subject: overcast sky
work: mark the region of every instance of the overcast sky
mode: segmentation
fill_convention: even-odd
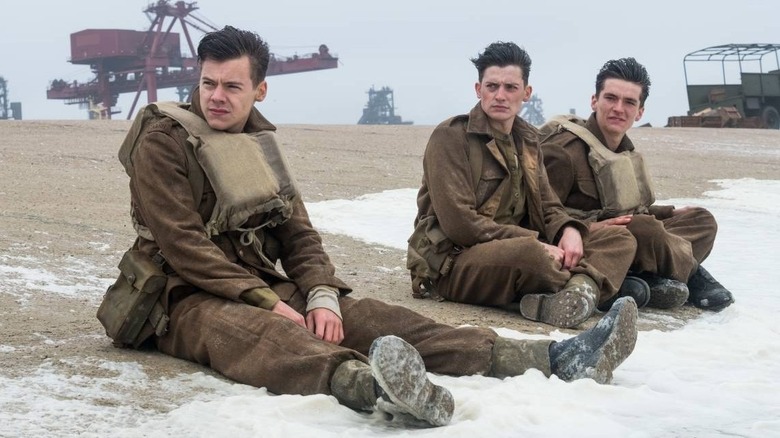
[[[361,115],[370,86],[394,88],[396,114],[419,125],[434,125],[452,115],[465,113],[474,105],[476,72],[469,60],[495,40],[514,41],[529,51],[533,61],[529,83],[542,101],[545,117],[575,109],[578,115],[589,115],[594,78],[600,66],[609,59],[632,55],[647,67],[653,82],[643,121],[662,127],[669,116],[685,114],[688,109],[682,60],[686,54],[709,46],[732,43],[780,43],[780,1],[758,0],[692,2],[661,0],[642,2],[608,1],[525,1],[397,0],[386,2],[347,0],[328,1],[316,0],[259,1],[237,0],[199,0],[197,14],[219,27],[227,24],[256,31],[268,41],[274,54],[285,56],[314,52],[323,43],[340,59],[337,69],[269,77],[269,96],[258,107],[273,123],[355,124]],[[46,100],[46,90],[53,78],[86,82],[94,77],[87,66],[69,64],[71,34],[88,28],[146,30],[151,22],[142,11],[151,3],[146,0],[42,0],[13,3],[4,0],[0,38],[0,75],[7,81],[9,102],[21,102],[24,119],[87,119],[87,111],[60,100]],[[118,105],[123,112],[113,118],[125,119],[135,94],[122,94]],[[176,99],[172,89],[164,89],[157,96],[161,99]],[[193,38],[198,41],[202,33],[194,31]],[[773,58],[768,69],[777,69]],[[699,67],[692,73],[707,74]],[[139,104],[147,102],[143,93]]]

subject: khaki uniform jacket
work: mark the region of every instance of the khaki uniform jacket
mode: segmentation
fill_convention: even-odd
[[[565,207],[587,213],[589,220],[595,220],[600,214],[602,207],[594,175],[588,160],[589,147],[586,142],[567,129],[549,134],[543,134],[541,141],[545,165],[551,186]],[[661,220],[670,217],[674,206],[646,205],[650,214]],[[606,145],[605,137],[599,128],[593,112],[586,123],[586,128],[595,135],[597,139]],[[626,134],[616,150],[618,153],[625,150],[632,151],[636,148]]]
[[[421,188],[418,193],[418,214],[415,223],[428,216],[436,217],[444,233],[454,244],[464,248],[495,240],[527,236],[532,236],[553,244],[564,225],[574,225],[586,238],[587,230],[584,224],[568,216],[549,185],[538,145],[538,130],[517,116],[513,124],[512,135],[520,157],[526,196],[527,214],[523,224],[501,224],[493,220],[503,193],[509,189],[510,176],[505,160],[492,136],[487,116],[478,103],[469,114],[456,116],[445,121],[436,127],[429,140],[423,160],[424,172]],[[473,182],[477,180],[470,163],[472,151],[480,151],[482,164],[476,187]]]
[[[156,240],[152,241],[139,237],[134,246],[153,257],[160,250],[170,269],[167,291],[177,287],[190,286],[233,301],[241,301],[239,296],[245,291],[292,280],[297,288],[307,294],[315,285],[328,285],[347,293],[351,290],[334,275],[335,269],[322,247],[321,237],[313,227],[300,197],[295,201],[293,215],[281,225],[256,231],[256,237],[264,243],[264,253],[273,262],[280,260],[286,276],[262,260],[249,246],[245,247],[239,241],[240,232],[227,232],[208,239],[204,225],[209,219],[216,202],[215,192],[206,178],[202,199],[194,200],[188,177],[191,168],[200,164],[188,161],[185,149],[188,135],[184,128],[172,119],[164,118],[155,123],[136,150],[134,158],[134,173],[130,180],[131,206],[140,224],[147,226]],[[254,108],[243,132],[252,132],[277,129]],[[276,304],[280,297],[274,295],[264,297],[259,306],[269,308]],[[198,95],[194,93],[191,111],[202,118]],[[295,292],[295,286],[274,290],[288,290],[290,295]],[[257,226],[250,217],[246,226]]]

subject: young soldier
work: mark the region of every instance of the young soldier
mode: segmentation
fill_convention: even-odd
[[[493,330],[475,327],[452,328],[404,308],[368,298],[359,300],[346,296],[351,289],[334,275],[335,270],[321,244],[274,137],[275,127],[253,107],[267,96],[268,45],[254,33],[229,27],[207,34],[199,44],[200,81],[190,104],[151,103],[135,120],[140,126],[125,142],[133,147],[122,155],[130,176],[132,215],[138,235],[132,250],[159,262],[168,278],[162,301],[168,324],[158,324],[166,318],[154,318],[158,328],[151,338],[161,352],[208,366],[238,382],[268,389],[275,394],[331,394],[342,404],[357,410],[378,410],[438,426],[449,423],[455,404],[449,391],[428,381],[426,371],[452,375],[483,374],[498,377],[518,375],[533,367],[567,380],[589,377],[603,383],[610,381],[614,369],[632,352],[636,338],[636,305],[631,299],[619,301],[597,327],[562,342],[513,340],[499,337]],[[278,260],[284,268],[284,275],[275,268]]]
[[[431,294],[453,301],[482,305],[518,308],[523,317],[561,327],[575,327],[593,315],[598,305],[606,302],[616,295],[636,249],[635,239],[625,230],[615,227],[589,231],[585,224],[569,216],[549,186],[538,142],[538,130],[516,115],[533,93],[528,81],[532,61],[525,51],[512,42],[495,42],[472,61],[479,73],[475,89],[479,101],[469,113],[453,117],[439,124],[431,135],[424,154],[422,184],[417,197],[418,210],[414,232],[409,240],[408,263],[416,296]]]
[[[559,118],[548,123],[543,129],[543,150],[550,183],[558,196],[571,213],[588,223],[590,230],[621,227],[627,229],[637,239],[637,251],[630,268],[637,280],[647,282],[650,293],[646,305],[658,308],[675,308],[687,301],[702,309],[721,310],[734,302],[733,295],[711,276],[701,265],[711,252],[717,232],[717,224],[712,214],[704,208],[687,206],[680,208],[655,204],[651,181],[640,154],[626,133],[642,116],[650,85],[650,79],[645,68],[632,57],[607,61],[596,77],[596,91],[591,100],[592,113],[587,121],[575,117]]]

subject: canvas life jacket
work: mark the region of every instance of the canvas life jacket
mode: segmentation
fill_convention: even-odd
[[[594,175],[602,210],[599,219],[610,218],[626,214],[647,213],[649,206],[655,202],[653,187],[645,164],[642,155],[633,150],[616,153],[607,148],[594,134],[585,127],[586,121],[576,116],[567,115],[554,117],[541,128],[542,132],[554,132],[562,130],[569,131],[585,142],[589,146],[588,161]]]
[[[134,176],[133,153],[152,124],[161,117],[169,117],[179,122],[189,135],[185,149],[187,159],[190,164],[188,176],[196,206],[201,203],[206,177],[214,189],[217,201],[211,216],[205,227],[209,237],[228,231],[242,231],[242,243],[248,245],[253,242],[254,231],[266,226],[273,227],[286,221],[292,214],[293,202],[299,195],[287,161],[278,145],[273,131],[263,131],[252,133],[230,133],[213,130],[204,119],[189,111],[190,104],[175,102],[157,102],[141,108],[120,148],[118,156],[128,175]],[[147,227],[139,223],[135,215],[131,213],[134,226],[138,235],[149,240],[155,239]],[[249,217],[259,214],[263,216],[258,227],[242,228]]]

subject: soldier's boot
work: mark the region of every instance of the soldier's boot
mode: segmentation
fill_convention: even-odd
[[[688,301],[696,307],[707,310],[719,311],[729,306],[735,301],[732,293],[721,284],[707,271],[700,265],[689,280],[687,285],[690,292]]]
[[[615,301],[612,307],[599,321],[595,326],[574,337],[551,344],[549,348],[551,373],[566,381],[587,378],[591,378],[601,384],[611,383],[613,372],[631,353],[635,347],[637,336],[637,306],[632,297],[622,297]]]
[[[651,290],[647,282],[641,278],[629,275],[630,276],[626,276],[617,294],[597,307],[602,311],[608,311],[618,298],[627,296],[633,298],[640,309],[648,305],[651,298]]]
[[[569,279],[564,288],[554,294],[530,294],[522,296],[519,307],[521,315],[530,320],[539,321],[558,327],[567,328],[573,328],[585,321],[595,312],[599,294],[599,290],[593,279],[583,274],[576,274]]]
[[[635,302],[629,297],[618,298],[604,317],[592,328],[564,341],[556,342],[545,340],[521,340],[497,337],[492,352],[492,361],[488,375],[500,378],[519,375],[532,368],[540,370],[547,376],[554,374],[564,381],[569,381],[590,377],[599,383],[606,384],[611,381],[613,372],[632,352],[636,343],[637,333],[636,325],[637,309]]]
[[[689,297],[689,288],[685,283],[672,279],[659,276],[651,273],[644,272],[637,275],[646,281],[650,289],[650,299],[647,305],[648,307],[660,309],[670,309],[677,308],[685,304]]]
[[[369,351],[369,364],[354,360],[345,362],[337,367],[330,384],[332,394],[344,405],[356,410],[367,411],[379,410],[393,417],[401,417],[401,421],[418,425],[433,426],[442,426],[448,424],[454,412],[454,399],[448,390],[431,382],[427,377],[425,366],[421,357],[414,347],[396,336],[386,336],[375,339]]]

